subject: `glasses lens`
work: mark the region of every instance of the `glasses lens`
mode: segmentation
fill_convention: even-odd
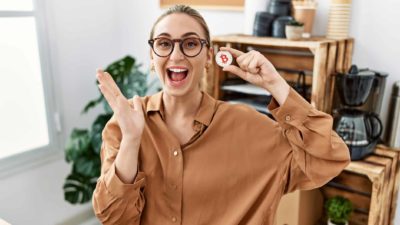
[[[170,40],[166,38],[158,38],[160,39],[156,39],[154,42],[153,48],[156,54],[160,56],[167,56],[171,53],[173,46],[173,42]]]
[[[202,45],[199,39],[193,38],[187,38],[189,39],[184,39],[182,44],[182,48],[185,55],[190,56],[196,56],[201,51],[202,47]]]

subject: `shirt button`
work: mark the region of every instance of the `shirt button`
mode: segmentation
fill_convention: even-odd
[[[178,151],[176,149],[173,153],[174,156],[177,156],[178,155]]]
[[[286,115],[285,119],[286,121],[290,121],[291,120],[291,116],[290,115]]]
[[[172,222],[176,222],[177,220],[177,218],[175,217],[173,217],[171,218]]]

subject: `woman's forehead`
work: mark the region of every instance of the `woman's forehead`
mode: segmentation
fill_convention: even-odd
[[[165,17],[161,20],[159,22],[156,26],[154,32],[154,37],[161,35],[171,36],[173,38],[181,37],[183,36],[187,36],[187,34],[196,34],[200,37],[205,38],[203,29],[197,20],[190,16],[182,13],[175,13]]]

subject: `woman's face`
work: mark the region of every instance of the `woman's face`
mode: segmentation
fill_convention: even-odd
[[[183,54],[179,46],[179,42],[174,42],[174,47],[172,53],[166,57],[161,57],[155,54],[152,50],[151,55],[152,62],[162,84],[164,92],[173,96],[182,96],[187,95],[192,92],[199,91],[199,83],[204,73],[206,65],[211,65],[212,50],[205,45],[203,47],[198,55],[194,57],[189,57]],[[167,38],[171,40],[176,39],[195,38],[206,39],[203,28],[201,26],[194,18],[182,13],[174,13],[163,18],[156,26],[154,30],[154,38]],[[189,49],[194,46],[192,42],[184,44]],[[163,47],[166,43],[161,43]]]

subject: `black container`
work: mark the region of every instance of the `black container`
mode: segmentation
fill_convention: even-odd
[[[278,16],[287,16],[291,15],[291,0],[271,0],[268,5],[267,8],[267,12],[273,15]]]
[[[366,101],[371,92],[372,88],[375,78],[375,73],[369,70],[358,70],[354,64],[350,69],[349,74],[338,74],[336,77],[336,85],[338,89],[339,96],[343,105],[350,106],[359,106],[363,105]]]
[[[382,123],[378,115],[373,112],[366,112],[359,110],[351,108],[341,108],[334,116],[334,129],[347,145],[350,151],[352,160],[358,160],[373,152],[375,147],[378,142],[383,129]]]
[[[257,12],[255,18],[253,28],[253,35],[256,36],[271,36],[272,24],[276,16],[273,15],[267,12]]]
[[[293,20],[293,17],[289,16],[281,16],[274,20],[272,27],[272,35],[273,37],[286,38],[285,29],[286,24],[290,21]]]
[[[360,110],[376,112],[374,113],[381,114],[381,111],[384,93],[386,85],[386,81],[388,74],[388,73],[380,71],[374,70],[369,70],[375,74],[375,78],[373,83],[371,92],[368,98],[363,106],[359,107]]]
[[[378,140],[376,140],[372,142],[365,146],[348,146],[350,153],[350,157],[352,161],[360,160],[369,155],[373,153],[378,142]]]
[[[373,80],[372,86],[370,91],[365,93],[360,93],[360,95],[364,94],[368,94],[365,104],[358,106],[351,106],[352,108],[356,108],[360,110],[365,111],[374,112],[380,115],[381,113],[382,104],[388,73],[380,71],[367,69],[361,69],[361,72],[367,70],[374,74],[375,76]],[[340,108],[349,107],[342,99],[344,96],[342,98],[339,90],[345,90],[349,88],[355,89],[355,87],[349,87],[345,84],[338,84],[338,76],[346,76],[352,74],[349,72],[351,74],[340,74],[342,73],[335,74],[335,86],[333,99],[332,106],[333,112]],[[356,65],[352,65],[354,74]],[[347,91],[345,95],[348,95]]]

